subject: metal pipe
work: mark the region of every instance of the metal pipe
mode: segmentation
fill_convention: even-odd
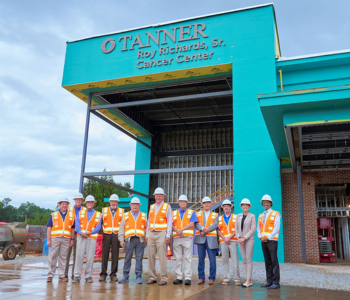
[[[123,133],[130,137],[136,141],[149,149],[151,149],[156,153],[158,153],[158,151],[135,136],[120,126],[113,122],[111,120],[99,113],[94,111],[91,111],[93,114],[109,124]]]
[[[85,128],[84,141],[82,159],[81,170],[80,177],[79,192],[81,193],[83,192],[83,188],[84,178],[83,173],[85,172],[86,156],[87,150],[88,136],[89,130],[90,116],[90,112],[89,108],[91,105],[91,101],[92,95],[93,94],[89,93],[87,107],[86,121]]]
[[[299,201],[300,221],[301,238],[302,254],[302,260],[305,265],[306,263],[306,250],[305,231],[304,216],[303,203],[303,199],[302,184],[301,169],[300,164],[301,163],[297,162],[297,171],[298,189]]]
[[[127,102],[119,103],[104,105],[90,107],[91,111],[103,109],[116,108],[126,107],[137,106],[148,105],[164,103],[174,102],[179,101],[183,101],[213,97],[232,95],[232,90],[228,90],[230,91],[225,91],[199,94],[189,95],[174,97],[170,97],[157,99],[147,100],[143,100]]]
[[[130,194],[134,194],[147,198],[149,198],[149,196],[147,195],[136,191],[111,182],[106,181],[97,177],[91,176],[84,176],[87,178],[110,186],[129,192]]]

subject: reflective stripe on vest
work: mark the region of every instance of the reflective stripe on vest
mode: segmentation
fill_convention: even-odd
[[[151,205],[150,210],[149,216],[150,218],[150,230],[159,231],[167,230],[167,213],[168,205],[167,203],[163,203],[161,207],[159,209],[156,215],[155,212],[155,204]]]
[[[68,211],[64,221],[59,211],[56,211],[51,214],[52,216],[53,226],[51,230],[51,237],[61,237],[70,238],[71,236],[71,226],[72,226],[74,222],[72,212]]]
[[[274,228],[276,216],[279,215],[279,212],[275,211],[272,210],[268,216],[267,217],[265,222],[265,226],[263,223],[263,215],[265,214],[260,214],[259,217],[258,221],[260,228],[260,232],[262,237],[269,237],[272,232]],[[279,231],[272,240],[278,241]]]
[[[83,233],[87,231],[88,231],[92,232],[97,226],[100,220],[101,214],[101,213],[96,211],[90,220],[89,222],[88,219],[87,214],[87,210],[86,208],[82,208],[80,212],[80,228],[82,232]],[[94,234],[92,234],[87,238],[92,239],[97,239],[98,235],[98,233]],[[80,236],[79,233],[78,236]]]
[[[235,233],[235,225],[237,216],[235,214],[231,214],[231,216],[229,220],[229,224],[228,227],[224,219],[224,216],[220,216],[218,220],[218,227],[219,227],[222,234],[226,237],[232,234],[233,233]],[[237,237],[235,235],[229,240],[236,241],[237,241]],[[221,243],[225,242],[224,241],[224,239],[220,237],[219,236],[220,242]]]
[[[117,208],[117,209],[113,218],[110,208],[111,207],[105,207],[101,210],[103,210],[103,226],[102,224],[103,233],[110,234],[119,232],[119,228],[124,212],[125,211],[121,208]]]
[[[203,216],[204,212],[203,211],[199,211],[197,214],[197,218],[200,225],[204,226],[205,227],[207,227],[211,226],[214,222],[217,215],[217,213],[213,212],[210,213],[208,219],[206,220],[206,224],[205,226],[203,224]],[[217,236],[217,232],[215,227],[215,230],[212,231],[206,234],[206,236]],[[196,235],[200,235],[200,233],[197,229],[196,234]]]
[[[139,214],[136,220],[135,219],[131,212],[130,211],[124,214],[125,230],[125,238],[127,238],[132,236],[145,237],[146,214],[142,212],[139,212]]]
[[[189,209],[188,208],[187,213],[184,213],[182,221],[181,218],[179,210],[174,211],[173,214],[173,224],[176,229],[180,229],[186,226],[190,223],[191,215],[192,217],[193,210]],[[192,229],[188,229],[183,231],[183,236],[186,236],[193,237],[193,226]],[[178,236],[174,230],[173,233],[173,238],[178,238],[179,236],[179,234]]]

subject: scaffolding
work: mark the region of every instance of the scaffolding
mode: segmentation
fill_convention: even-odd
[[[316,187],[316,191],[317,217],[327,218],[350,217],[350,201],[349,196],[345,196],[347,185],[341,186],[320,186]]]

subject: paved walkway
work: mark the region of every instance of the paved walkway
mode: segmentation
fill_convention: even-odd
[[[193,278],[193,286],[178,286],[172,284],[173,276],[171,273],[168,285],[160,287],[157,285],[136,284],[134,275],[131,275],[131,281],[127,284],[123,284],[98,281],[99,272],[95,270],[93,276],[94,284],[87,284],[82,281],[80,284],[76,284],[59,282],[56,275],[52,283],[46,283],[47,270],[42,268],[6,265],[0,266],[0,300],[8,299],[25,300],[33,299],[37,300],[46,299],[82,299],[86,300],[93,299],[142,299],[163,300],[168,298],[172,300],[185,299],[198,299],[202,300],[229,299],[307,299],[311,300],[316,299],[335,299],[340,300],[345,299],[349,300],[350,292],[319,290],[309,288],[291,287],[284,286],[280,289],[271,291],[261,288],[258,284],[254,284],[253,288],[245,289],[232,285],[226,286],[222,286],[220,281],[217,281],[216,285],[209,287],[207,283],[202,286],[196,284],[198,278]],[[148,279],[146,274],[143,277],[144,283]]]

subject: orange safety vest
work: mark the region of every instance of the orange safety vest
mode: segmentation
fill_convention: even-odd
[[[186,210],[188,211],[184,213],[182,220],[180,215],[179,210],[174,211],[173,214],[173,224],[176,229],[180,229],[186,226],[190,223],[191,215],[192,217],[193,210],[189,209]],[[193,237],[193,226],[192,229],[188,229],[183,231],[183,235],[186,236]],[[179,236],[175,233],[177,232],[173,231],[173,238],[178,238]]]
[[[76,221],[75,206],[69,206],[68,210],[70,210],[68,211],[73,213],[74,222],[75,221]],[[81,209],[83,208],[82,206]]]
[[[223,216],[220,216],[218,220],[218,226],[223,235],[226,237],[232,234],[233,233],[235,233],[235,226],[237,215],[233,214],[231,214],[231,216],[229,220],[229,224],[227,225],[225,221]],[[235,235],[229,240],[236,241],[237,241],[237,237]],[[225,242],[224,241],[224,239],[220,237],[219,236],[220,242],[221,243]]]
[[[167,203],[163,203],[161,207],[159,209],[156,215],[155,212],[155,204],[151,205],[149,214],[150,222],[150,230],[159,231],[167,230],[167,214],[168,206],[169,206]]]
[[[276,216],[281,214],[278,213],[280,212],[274,211],[272,210],[268,216],[267,217],[265,222],[265,226],[263,223],[263,213],[259,215],[258,222],[258,223],[260,227],[260,232],[262,237],[268,237],[272,232],[274,228]],[[273,240],[278,241],[279,231],[274,238],[273,239]]]
[[[60,237],[71,238],[71,225],[72,227],[74,221],[73,216],[69,210],[67,213],[64,222],[61,215],[58,211],[51,213],[52,216],[53,226],[51,230],[51,237]]]
[[[131,237],[132,236],[145,237],[145,227],[147,216],[146,218],[146,213],[140,212],[136,220],[135,219],[131,212],[130,211],[124,214],[125,230],[125,238]]]
[[[110,234],[119,232],[119,228],[124,212],[125,211],[121,208],[117,208],[117,209],[115,214],[113,218],[110,208],[111,207],[105,207],[101,210],[103,210],[103,233]]]
[[[96,211],[90,220],[89,222],[88,219],[87,214],[87,210],[84,206],[80,211],[80,216],[79,214],[80,220],[80,228],[83,233],[87,231],[93,232],[91,231],[96,228],[100,220],[101,214],[101,213]],[[98,233],[94,234],[93,234],[88,237],[90,239],[97,239],[98,235]],[[79,233],[78,236],[80,236]]]
[[[208,218],[206,221],[206,225],[204,226],[203,223],[203,217],[204,211],[202,210],[197,213],[197,215],[198,223],[203,226],[206,227],[207,227],[211,226],[214,222],[218,214],[214,212],[212,212],[210,213]],[[217,236],[217,234],[216,227],[214,230],[206,234],[206,236]],[[200,233],[197,229],[196,235],[200,235]]]

